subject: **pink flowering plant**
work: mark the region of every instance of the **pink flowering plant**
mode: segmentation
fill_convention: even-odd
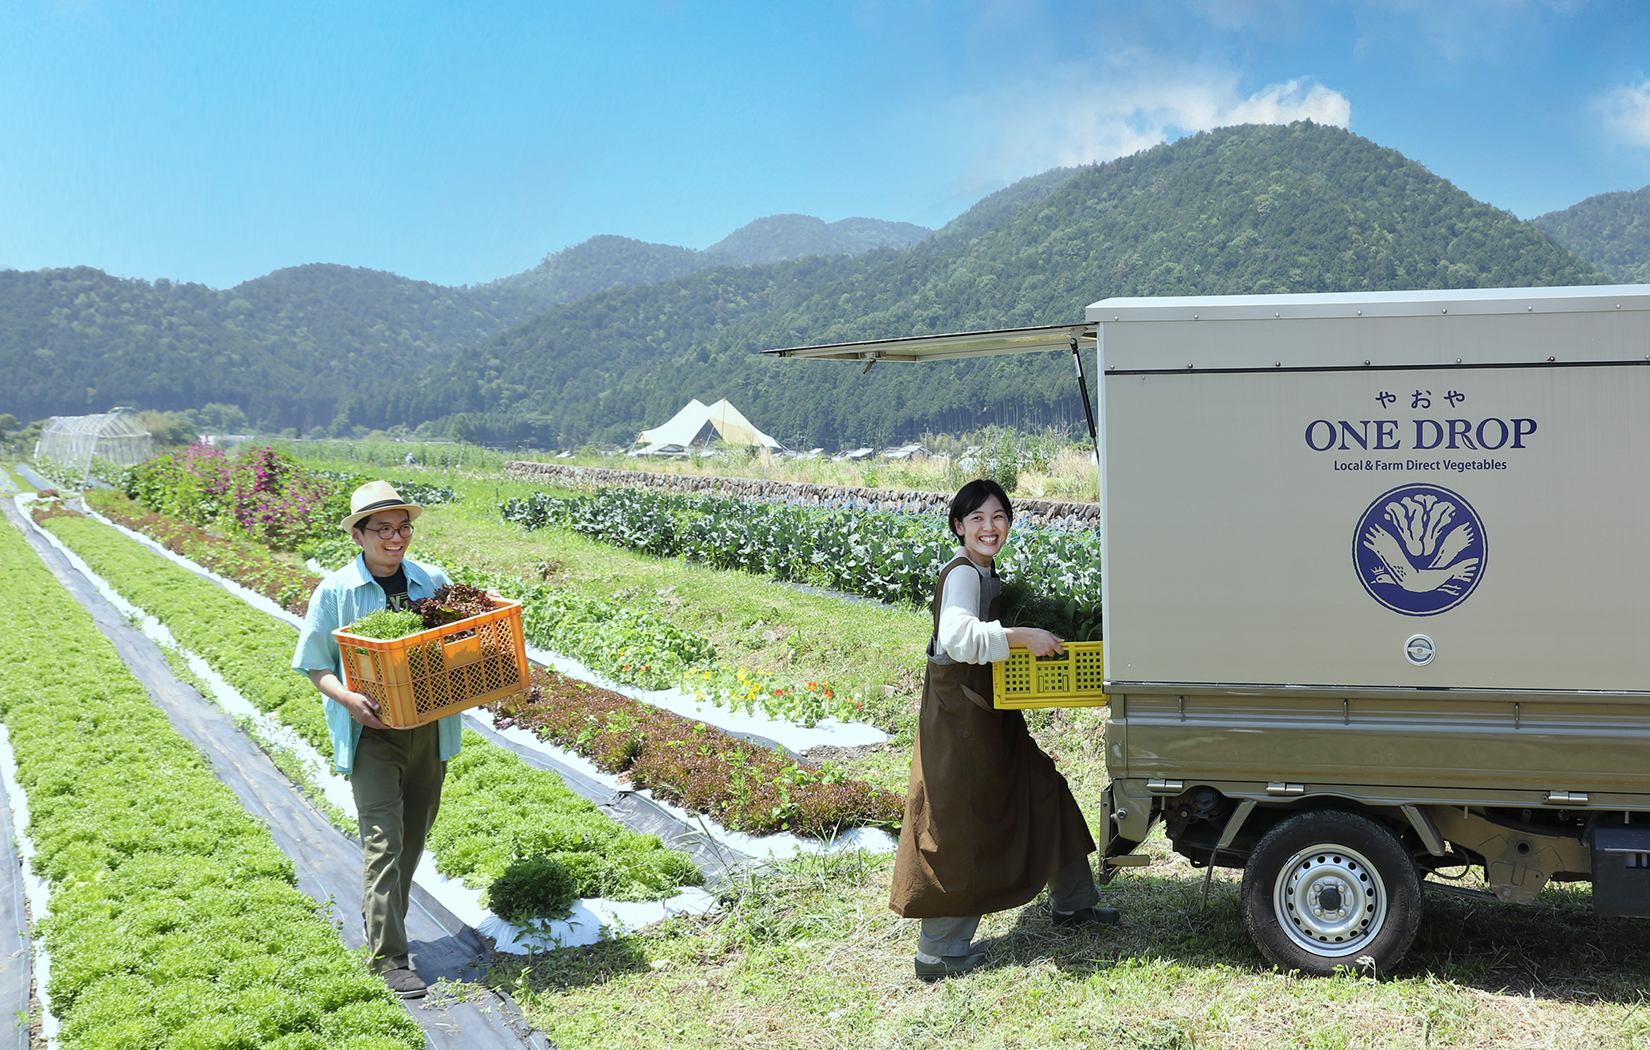
[[[156,455],[128,472],[122,485],[128,496],[149,510],[196,524],[229,530],[278,550],[293,550],[305,543],[331,537],[337,530],[327,528],[346,514],[348,494],[303,468],[296,460],[269,447],[249,446],[232,458],[215,448],[195,443],[181,453]]]

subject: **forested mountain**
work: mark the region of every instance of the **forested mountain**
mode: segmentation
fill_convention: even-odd
[[[532,269],[474,289],[477,294],[494,293],[514,305],[518,296],[533,314],[608,288],[670,281],[712,266],[778,262],[814,255],[854,255],[878,247],[901,247],[928,237],[933,231],[913,224],[853,217],[831,223],[806,215],[776,215],[755,220],[703,251],[609,235],[598,236],[548,256]]]
[[[752,356],[766,347],[1081,320],[1084,305],[1107,296],[1334,291],[1591,283],[1605,278],[1526,222],[1476,200],[1402,155],[1341,130],[1304,122],[1286,126],[1246,126],[1205,133],[1035,187],[1010,187],[918,245],[848,258],[812,258],[767,266],[710,268],[664,284],[611,289],[565,305],[386,390],[373,404],[386,421],[427,419],[463,410],[485,440],[568,445],[594,439],[628,442],[641,427],[660,423],[690,398],[729,397],[764,430],[793,445],[888,442],[930,429],[953,431],[993,422],[1030,424],[1081,419],[1071,368],[1062,355],[878,368],[866,375],[847,363],[782,361]]]
[[[567,446],[593,440],[626,442],[643,426],[658,424],[690,398],[730,397],[761,427],[793,446],[889,442],[930,429],[956,431],[998,421],[1033,426],[1082,418],[1069,365],[1061,355],[861,370],[845,363],[778,361],[753,355],[767,347],[1080,320],[1085,304],[1107,296],[1562,284],[1605,279],[1541,231],[1471,197],[1397,153],[1335,128],[1301,124],[1220,129],[1100,166],[1050,171],[997,192],[923,241],[850,254],[866,242],[915,236],[921,229],[858,219],[829,224],[792,215],[760,220],[704,252],[604,236],[551,255],[531,271],[490,284],[452,289],[374,271],[318,264],[281,270],[230,289],[118,279],[88,268],[0,274],[0,410],[24,418],[103,410],[117,403],[164,410],[233,403],[264,427],[415,425],[464,412],[484,440]],[[726,262],[739,253],[806,256],[756,266]]]
[[[308,377],[253,338],[193,304],[190,297],[140,281],[122,280],[88,267],[55,270],[0,272],[0,408],[22,419],[105,411],[117,404],[169,409],[221,402],[240,405],[254,418],[269,418],[302,396]]]
[[[601,235],[547,256],[534,268],[483,286],[529,297],[542,304],[537,312],[613,287],[671,281],[719,262],[705,253],[688,248],[640,241],[620,236]]]
[[[855,217],[827,223],[810,215],[783,214],[759,219],[741,228],[705,250],[705,255],[728,263],[749,264],[774,263],[816,255],[855,255],[880,247],[903,247],[927,238],[933,231],[914,224]]]
[[[0,403],[19,419],[105,410],[119,403],[172,411],[217,402],[235,404],[264,426],[326,424],[352,391],[369,389],[389,375],[419,370],[459,347],[475,343],[544,310],[518,296],[443,287],[372,270],[317,264],[280,270],[223,291],[196,284],[120,279],[91,268],[0,272],[0,376]]]
[[[119,403],[174,411],[213,402],[235,404],[265,428],[346,424],[363,414],[359,404],[391,377],[415,372],[535,316],[603,289],[672,280],[704,268],[740,262],[733,249],[700,251],[603,235],[550,255],[530,271],[484,285],[447,287],[373,270],[320,263],[286,268],[221,291],[200,284],[120,279],[88,267],[26,272],[0,269],[0,409],[24,419],[105,410]],[[749,224],[728,238],[740,250],[784,258],[806,254],[851,254],[875,243],[901,243],[929,232],[909,224],[855,218],[831,224],[804,216],[779,216]],[[795,231],[814,229],[812,240]]]
[[[1639,190],[1612,192],[1590,197],[1567,209],[1546,214],[1530,221],[1572,252],[1622,283],[1650,283],[1650,185]]]

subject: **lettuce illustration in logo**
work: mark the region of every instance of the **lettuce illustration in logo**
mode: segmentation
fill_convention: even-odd
[[[1435,485],[1411,484],[1395,488],[1375,499],[1358,521],[1355,533],[1353,555],[1360,582],[1373,598],[1388,608],[1409,616],[1430,616],[1446,611],[1466,600],[1482,578],[1487,558],[1487,545],[1483,525],[1477,513],[1459,494]]]

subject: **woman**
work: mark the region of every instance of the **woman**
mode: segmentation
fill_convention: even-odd
[[[978,479],[962,487],[950,506],[949,527],[962,546],[938,578],[921,712],[889,906],[901,916],[922,919],[914,970],[927,981],[966,972],[984,963],[986,954],[970,949],[981,915],[1026,904],[1047,884],[1055,923],[1066,927],[1117,923],[1117,911],[1094,907],[1099,900],[1088,858],[1096,847],[1065,779],[1030,737],[1021,711],[994,709],[991,662],[1006,659],[1010,645],[1024,646],[1037,656],[1063,654],[1062,641],[1049,632],[1033,628],[1003,628],[997,621],[1000,586],[992,562],[1006,540],[1013,513],[1008,497],[996,482]]]

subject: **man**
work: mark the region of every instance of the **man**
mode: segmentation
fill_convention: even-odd
[[[405,923],[413,877],[438,811],[446,764],[460,749],[462,716],[454,715],[414,729],[392,729],[379,719],[375,701],[344,686],[339,648],[331,632],[373,611],[405,609],[449,582],[441,569],[405,557],[421,507],[403,500],[390,484],[381,480],[361,486],[351,495],[350,512],[340,523],[362,550],[353,563],[327,576],[313,594],[292,663],[325,697],[323,704],[333,746],[335,770],[351,777],[364,853],[362,913],[374,971],[382,974],[389,988],[403,999],[424,996],[427,985],[412,969]]]

